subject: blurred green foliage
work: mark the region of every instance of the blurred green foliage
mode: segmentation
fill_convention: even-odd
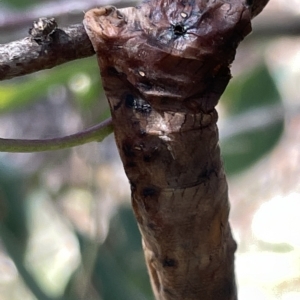
[[[98,102],[99,96],[102,92],[102,87],[99,81],[99,70],[94,57],[83,59],[80,61],[74,61],[57,67],[47,71],[48,72],[43,71],[30,75],[28,75],[21,79],[18,78],[10,82],[9,81],[1,83],[0,88],[0,111],[1,113],[10,111],[16,109],[20,109],[25,106],[39,100],[42,96],[46,95],[49,88],[57,85],[68,84],[73,79],[76,74],[85,74],[90,81],[88,88],[83,92],[74,93],[74,97],[81,109],[87,109]],[[80,85],[80,82],[76,84]]]
[[[22,253],[25,249],[28,236],[26,225],[26,221],[25,204],[23,196],[25,192],[25,187],[23,178],[18,171],[13,169],[8,165],[0,161],[0,214],[1,226],[6,228],[5,229],[18,241],[20,250]]]
[[[26,207],[25,186],[25,177],[5,163],[0,162],[0,206],[1,210],[0,225],[0,236],[6,250],[13,260],[19,273],[24,281],[38,300],[52,300],[44,293],[35,280],[28,271],[24,263],[24,258],[28,236]]]
[[[257,113],[259,119],[252,118],[254,123],[256,121],[264,125],[260,127],[253,126],[252,130],[246,130],[230,137],[221,142],[221,149],[227,174],[232,175],[245,170],[269,152],[277,143],[283,131],[284,122],[283,118],[278,118],[274,114],[274,121],[269,124],[265,124],[259,118],[263,118],[268,119],[274,110],[271,109],[275,106],[281,107],[281,99],[275,83],[266,66],[264,64],[256,66],[251,72],[248,72],[232,79],[223,96],[222,102],[226,107],[227,114],[229,119],[238,116]],[[253,124],[242,123],[242,118],[239,125],[251,128]]]
[[[131,299],[144,300],[151,299],[152,293],[150,286],[149,279],[146,269],[141,243],[141,237],[131,208],[126,206],[121,206],[113,218],[111,219],[108,236],[104,243],[99,248],[95,264],[94,272],[92,276],[94,285],[103,299],[108,300],[122,299],[123,300],[133,300]],[[85,244],[84,239],[80,239],[83,250]]]
[[[39,0],[8,0],[2,0],[1,2],[5,3],[6,5],[20,9],[36,4],[40,2]]]
[[[99,245],[85,236],[77,232],[77,236],[80,243],[80,247],[83,260],[83,270],[89,269],[88,265],[92,263],[93,267],[90,275],[79,269],[72,276],[64,294],[63,299],[80,299],[78,289],[74,288],[79,282],[83,282],[88,278],[98,295],[104,300],[113,300],[117,299],[128,300],[136,299],[137,300],[146,300],[151,299],[152,293],[142,251],[140,234],[131,208],[127,206],[120,206],[111,220],[108,235],[104,243]],[[94,297],[90,299],[99,299],[94,295],[85,295],[85,297]],[[96,256],[87,254],[92,253],[96,250]]]

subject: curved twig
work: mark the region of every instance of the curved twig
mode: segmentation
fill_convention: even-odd
[[[91,142],[95,141],[100,142],[113,131],[112,120],[110,118],[100,123],[87,129],[78,133],[58,138],[40,139],[8,139],[0,138],[0,152],[24,152],[22,153],[48,151],[59,150],[72,147],[82,145]]]

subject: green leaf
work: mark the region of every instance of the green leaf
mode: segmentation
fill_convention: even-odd
[[[25,185],[25,178],[9,166],[0,161],[0,206],[1,210],[0,219],[0,234],[1,240],[6,250],[14,262],[20,275],[32,293],[40,300],[64,300],[62,299],[54,299],[47,296],[24,265],[24,260],[23,260],[26,248],[28,233],[26,214]]]
[[[10,6],[12,6],[18,8],[22,8],[31,6],[39,2],[38,0],[25,0],[27,1],[21,0],[2,0],[2,2]]]
[[[22,107],[40,99],[42,96],[47,94],[50,87],[63,84],[68,84],[76,74],[83,74],[90,79],[90,92],[87,88],[87,93],[81,93],[79,100],[79,102],[87,101],[86,105],[90,105],[92,101],[98,98],[102,91],[99,73],[99,70],[95,62],[95,58],[89,58],[78,61],[74,61],[46,71],[41,71],[23,78],[0,84],[0,113],[9,111]]]
[[[148,300],[153,298],[141,244],[141,237],[134,217],[131,208],[123,206],[119,208],[117,212],[110,222],[110,229],[106,240],[97,250],[92,277],[94,287],[101,296],[101,300],[113,300],[117,299],[128,300],[136,299],[141,300]],[[80,244],[83,257],[82,259],[83,263],[88,262],[89,257],[85,257],[85,253],[90,253],[95,246],[93,241],[91,241],[82,235],[78,233],[78,237]],[[72,286],[76,285],[76,280],[80,274],[80,270],[72,278],[65,292],[65,296],[76,300],[77,295],[74,295],[74,290]],[[82,269],[87,269],[84,264]],[[87,278],[87,276],[83,276],[83,280]]]
[[[99,256],[95,268],[95,276],[101,283],[101,295],[104,300],[112,300],[117,299],[128,300],[135,299],[146,300],[152,295],[142,249],[141,242],[141,237],[132,210],[128,207],[123,206],[119,208],[118,213],[111,219],[109,234],[104,244],[99,250]]]
[[[275,83],[268,70],[265,64],[263,64],[258,66],[248,73],[232,79],[225,92],[222,98],[222,102],[226,105],[226,109],[229,115],[235,115],[254,109],[264,106],[272,105],[281,103],[281,98]]]
[[[234,134],[230,134],[225,139],[221,140],[221,146],[225,169],[228,174],[234,174],[242,171],[248,168],[269,152],[277,143],[282,133],[284,121],[283,116],[280,96],[274,81],[273,80],[265,65],[261,65],[245,75],[233,79],[224,93],[222,101],[228,114],[228,122],[224,129],[225,134],[229,127],[233,129]],[[220,133],[222,138],[222,127]]]
[[[24,178],[15,170],[10,166],[0,161],[0,207],[1,215],[0,222],[3,227],[13,235],[13,238],[17,240],[19,244],[18,248],[20,253],[24,254],[27,242],[28,234],[26,213],[25,192],[25,185]]]

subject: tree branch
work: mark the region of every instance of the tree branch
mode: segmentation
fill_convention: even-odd
[[[94,50],[82,24],[77,24],[66,28],[60,29],[56,29],[52,35],[51,33],[51,42],[41,42],[39,43],[31,37],[27,37],[21,40],[15,41],[8,44],[0,45],[0,80],[4,80],[23,75],[32,73],[44,69],[48,69],[72,60],[88,57],[94,55]]]
[[[31,37],[27,37],[23,39],[6,44],[0,45],[0,80],[4,80],[23,75],[32,73],[40,70],[52,68],[56,66],[72,60],[79,59],[94,55],[94,50],[82,24],[77,24],[66,28],[58,29],[51,35],[51,42],[46,42],[38,43]],[[252,12],[252,18],[259,14],[268,2],[268,0],[253,0],[251,12]]]
[[[95,141],[100,142],[113,131],[112,122],[110,118],[90,128],[75,134],[58,138],[42,139],[8,139],[0,138],[0,152],[24,152],[22,153],[48,151],[59,150],[72,147],[82,145],[91,142]]]

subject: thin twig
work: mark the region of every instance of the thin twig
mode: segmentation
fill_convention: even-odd
[[[100,142],[113,131],[112,120],[110,118],[90,128],[75,134],[58,138],[42,139],[8,139],[0,138],[0,152],[21,152],[25,153],[32,152],[39,152],[46,151],[59,150],[72,147],[82,145],[91,142],[95,141]]]
[[[0,45],[0,80],[4,80],[23,75],[28,74],[41,70],[48,69],[72,60],[88,57],[94,55],[94,50],[82,24],[78,24],[62,29],[56,29],[54,33],[51,36],[51,42],[38,43],[31,37],[27,37],[21,40],[15,41],[8,44]]]

